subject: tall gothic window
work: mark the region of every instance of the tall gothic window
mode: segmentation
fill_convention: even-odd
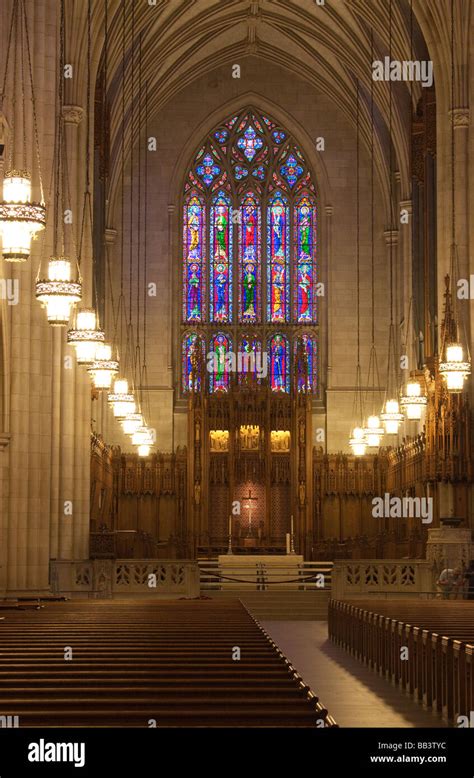
[[[293,374],[298,376],[295,385],[301,391],[317,391],[317,333],[317,219],[316,192],[305,158],[288,132],[269,117],[248,108],[213,129],[197,152],[186,178],[183,206],[182,388],[185,393],[193,387],[193,347],[198,336],[205,352],[207,372],[205,389],[211,392],[228,392],[233,371],[238,383],[267,380],[274,392],[289,392]]]

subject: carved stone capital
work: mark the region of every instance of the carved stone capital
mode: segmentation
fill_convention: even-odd
[[[113,228],[106,228],[104,233],[105,241],[106,245],[114,245],[117,237],[117,230]]]
[[[400,209],[404,209],[408,211],[408,213],[412,214],[412,200],[404,200],[399,202]]]
[[[62,109],[62,115],[64,120],[66,124],[79,125],[83,118],[84,114],[84,110],[80,106],[72,105],[64,105]]]
[[[469,108],[460,107],[462,108],[455,108],[449,111],[450,118],[454,117],[454,129],[465,128],[469,127]]]
[[[384,236],[386,243],[387,246],[391,246],[390,245],[394,246],[398,245],[398,238],[399,234],[398,230],[387,230],[384,232]]]
[[[325,206],[325,212],[328,217],[332,217],[334,212],[334,209],[332,205],[329,205]]]

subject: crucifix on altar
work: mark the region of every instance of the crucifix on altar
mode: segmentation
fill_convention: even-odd
[[[245,506],[248,510],[248,529],[247,536],[248,538],[253,537],[252,526],[252,502],[255,501],[259,502],[257,497],[253,497],[251,493],[251,489],[249,487],[249,493],[246,497],[245,495],[243,499],[248,501]]]

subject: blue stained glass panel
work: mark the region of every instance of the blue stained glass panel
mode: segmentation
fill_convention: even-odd
[[[233,229],[229,197],[222,191],[214,198],[210,216],[210,321],[217,322],[230,322],[232,318],[232,241]]]
[[[268,288],[267,297],[267,317],[270,322],[288,322],[290,318],[289,279],[289,210],[286,199],[278,190],[271,199],[267,211],[267,284]]]
[[[231,339],[223,333],[218,333],[211,338],[210,347],[210,351],[208,355],[209,385],[210,392],[228,391],[230,380],[229,358],[232,347]]]
[[[303,168],[293,154],[290,154],[287,158],[284,163],[280,168],[280,173],[285,179],[288,183],[290,187],[293,187],[296,182],[301,176],[303,172]]]
[[[188,322],[200,322],[204,320],[204,310],[203,305],[205,293],[205,207],[202,198],[194,193],[188,197],[184,207],[183,230],[184,269],[184,276],[183,321]]]
[[[214,158],[208,153],[203,157],[202,164],[197,165],[196,172],[201,178],[208,187],[216,177],[220,174],[221,170],[220,166],[216,164]]]
[[[288,393],[290,388],[289,373],[289,359],[288,340],[283,334],[275,334],[269,341],[268,353],[270,384],[272,391],[277,392],[284,392]]]
[[[237,139],[237,147],[242,151],[249,162],[251,162],[256,154],[263,146],[263,139],[258,136],[254,128],[250,124],[246,129],[242,136]]]
[[[248,193],[243,199],[241,204],[239,232],[239,322],[244,323],[254,323],[261,320],[261,208],[256,198],[252,193]]]

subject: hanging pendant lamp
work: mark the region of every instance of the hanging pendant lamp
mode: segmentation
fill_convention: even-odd
[[[94,387],[99,390],[106,389],[110,389],[113,379],[118,372],[119,368],[119,362],[112,359],[112,347],[108,344],[102,343],[97,346],[94,360],[88,371],[92,379]]]
[[[105,342],[105,332],[99,328],[98,324],[96,310],[85,308],[77,311],[76,315],[75,328],[69,330],[67,334],[67,342],[75,348],[77,363],[84,366],[90,366],[94,360],[96,351],[98,344]]]
[[[76,281],[71,280],[72,269],[70,260],[66,257],[51,257],[48,264],[48,280],[41,280],[36,283],[36,298],[46,309],[48,322],[53,326],[66,326],[69,322],[72,307],[81,300],[82,292],[82,286],[80,280]]]
[[[120,420],[124,420],[129,414],[135,414],[136,410],[136,405],[134,397],[129,391],[128,381],[125,379],[115,379],[113,392],[108,395],[108,402],[112,405],[113,409],[114,417]]]
[[[0,203],[0,232],[2,240],[2,255],[6,262],[25,262],[30,256],[31,242],[44,227],[46,223],[36,118],[36,100],[32,78],[31,57],[26,9],[24,0],[16,0],[12,5],[12,12],[3,84],[1,95],[5,95],[12,49],[14,54],[13,75],[11,90],[13,97],[13,111],[15,115],[15,102],[20,102],[20,108],[12,121],[12,132],[9,141],[9,160],[3,183],[3,199]],[[36,153],[41,202],[32,202],[32,182],[27,163],[27,143],[34,148]],[[26,93],[25,70],[29,75],[29,83],[33,120],[33,138],[27,136],[27,126],[25,110]],[[19,155],[17,148],[20,136],[22,140],[21,166],[16,165]]]

